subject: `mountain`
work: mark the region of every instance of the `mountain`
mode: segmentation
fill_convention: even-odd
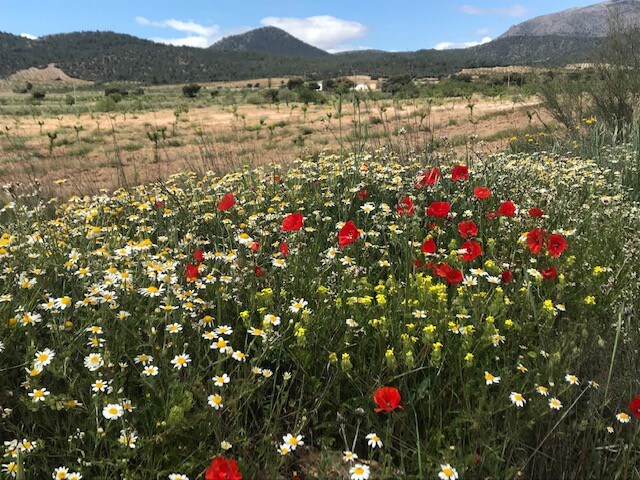
[[[300,40],[281,29],[271,26],[267,26],[251,30],[242,34],[228,36],[213,44],[210,48],[214,50],[224,51],[245,52],[257,52],[284,55],[289,55],[305,57],[314,57],[330,55],[323,50],[319,49]]]
[[[156,84],[223,81],[256,78],[301,76],[320,79],[355,74],[383,77],[409,75],[415,78],[439,76],[455,73],[464,68],[518,65],[530,65],[554,67],[590,61],[604,39],[555,36],[520,36],[500,38],[486,44],[466,49],[448,50],[421,50],[414,52],[389,52],[370,50],[308,56],[298,56],[248,51],[230,51],[165,45],[127,35],[110,32],[80,32],[52,35],[33,40],[0,32],[0,78],[28,68],[55,64],[71,77],[96,82],[117,82],[126,81]]]
[[[251,78],[253,71],[259,69],[265,55],[252,53],[218,52],[197,48],[166,45],[128,35],[111,32],[76,32],[46,36],[32,40],[9,34],[0,33],[0,78],[31,67],[50,64],[55,64],[71,77],[94,81],[132,81],[155,84]],[[236,71],[242,76],[238,78]]]
[[[606,37],[612,15],[620,19],[622,23],[636,25],[640,24],[640,0],[612,0],[589,6],[574,8],[551,14],[540,16],[511,27],[508,31],[498,38],[521,36],[549,36],[582,37]]]

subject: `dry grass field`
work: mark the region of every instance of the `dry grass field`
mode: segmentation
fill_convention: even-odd
[[[55,196],[81,192],[87,193],[164,179],[170,174],[185,170],[202,171],[211,170],[226,171],[239,164],[285,163],[302,154],[327,150],[352,149],[364,143],[369,149],[389,145],[411,144],[465,152],[471,146],[486,152],[504,148],[514,133],[543,126],[538,117],[528,118],[536,106],[535,99],[520,100],[484,98],[467,99],[453,98],[429,102],[425,99],[395,101],[389,100],[362,100],[356,109],[352,103],[343,103],[340,115],[336,103],[323,105],[285,104],[248,104],[189,106],[182,113],[175,107],[160,106],[153,111],[33,115],[0,114],[0,183],[13,185],[14,191],[25,191],[37,186],[45,193]],[[5,93],[4,98],[11,99],[14,94]]]

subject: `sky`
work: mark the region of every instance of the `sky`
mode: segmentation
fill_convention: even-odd
[[[488,0],[372,0],[366,1],[330,0],[111,0],[107,2],[89,0],[0,0],[0,31],[32,37],[76,31],[108,30],[170,44],[206,47],[225,36],[268,25],[279,27],[306,42],[330,52],[371,48],[390,51],[403,51],[430,48],[444,49],[476,45],[496,38],[511,26],[533,17],[566,9],[597,3],[597,0],[540,0],[530,1]]]

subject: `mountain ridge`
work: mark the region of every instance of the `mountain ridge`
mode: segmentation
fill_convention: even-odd
[[[623,25],[640,25],[640,0],[611,0],[599,3],[582,7],[576,7],[561,11],[536,17],[512,26],[503,34],[497,38],[520,36],[547,36],[551,35],[581,37],[606,37],[609,30],[610,19],[617,15]]]
[[[244,33],[225,37],[210,46],[209,49],[227,51],[245,51],[267,53],[282,55],[292,55],[309,57],[329,55],[329,53],[302,41],[285,31],[279,28],[271,26],[256,28]]]
[[[628,21],[640,22],[640,0],[610,0],[589,6],[575,8],[534,18],[513,26],[501,36],[488,43],[464,49],[441,50],[423,49],[412,52],[390,52],[378,50],[360,50],[331,54],[308,44],[275,27],[261,27],[242,34],[225,37],[208,48],[167,45],[129,35],[106,31],[88,31],[47,35],[35,40],[0,31],[0,78],[22,70],[56,63],[70,77],[95,82],[129,81],[153,84],[226,81],[254,78],[297,76],[320,79],[355,74],[383,77],[409,75],[415,78],[449,75],[466,68],[513,66],[561,67],[567,64],[593,62],[604,44],[604,26],[614,8]]]
[[[321,79],[349,75],[353,73],[382,77],[409,75],[415,78],[453,74],[464,68],[524,65],[555,67],[592,61],[593,53],[603,44],[599,38],[542,37],[509,37],[471,48],[452,50],[421,50],[414,52],[384,52],[372,50],[357,51],[311,57],[283,55],[255,52],[239,52],[167,45],[111,32],[76,32],[67,34],[59,34],[32,40],[10,34],[0,34],[0,77],[6,77],[18,71],[42,65],[55,64],[71,77],[96,82],[130,81],[151,84],[228,81],[252,78],[299,76]]]

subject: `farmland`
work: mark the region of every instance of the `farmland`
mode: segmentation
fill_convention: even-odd
[[[506,147],[513,134],[544,130],[538,118],[528,118],[537,105],[537,99],[518,91],[498,97],[477,95],[472,99],[461,97],[434,99],[385,99],[377,92],[360,94],[356,105],[346,95],[338,113],[338,96],[328,96],[323,104],[308,104],[286,99],[274,105],[264,99],[264,89],[239,88],[259,81],[225,85],[219,96],[211,97],[210,92],[217,92],[216,85],[209,86],[194,99],[184,98],[179,86],[149,89],[142,95],[123,99],[109,112],[100,112],[106,98],[94,90],[76,94],[77,104],[70,106],[65,103],[70,93],[51,93],[37,105],[25,103],[25,97],[9,93],[0,96],[0,156],[2,164],[0,182],[33,186],[35,182],[52,195],[89,192],[162,179],[175,172],[190,170],[203,172],[210,169],[221,171],[238,164],[266,164],[274,161],[287,162],[304,153],[352,149],[364,144],[376,148],[390,144],[412,144],[424,148],[464,151],[473,141],[475,149],[482,141],[484,153]]]

